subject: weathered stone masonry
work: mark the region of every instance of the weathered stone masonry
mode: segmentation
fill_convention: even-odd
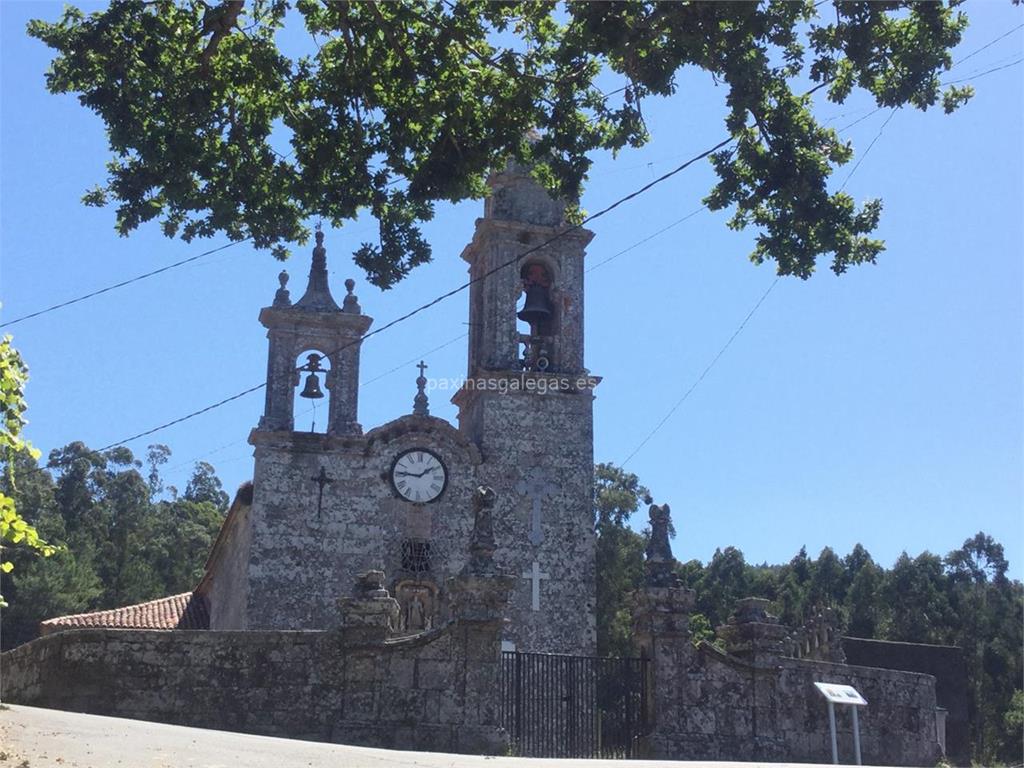
[[[497,628],[451,625],[420,636],[386,643],[353,642],[348,631],[189,631],[83,630],[53,634],[20,647],[4,655],[5,695],[9,701],[30,705],[200,727],[368,746],[475,753],[502,753],[506,747],[497,725],[492,693],[498,682]]]
[[[583,364],[583,260],[591,232],[566,227],[561,206],[515,164],[491,178],[492,192],[464,258],[474,281],[471,288],[467,382],[453,399],[459,409],[459,428],[430,415],[422,366],[412,413],[363,433],[357,406],[360,339],[370,326],[348,280],[341,307],[330,294],[323,236],[318,231],[306,293],[293,305],[284,273],[273,303],[259,314],[269,338],[266,408],[250,439],[255,455],[254,480],[237,494],[195,592],[123,609],[51,620],[45,636],[2,656],[5,697],[15,703],[263,734],[382,747],[501,754],[509,745],[499,722],[501,644],[526,652],[590,655],[596,650],[593,510],[593,378]],[[826,762],[830,756],[827,710],[813,682],[852,683],[870,703],[860,714],[864,763],[932,766],[938,758],[935,677],[845,664],[835,624],[825,615],[794,631],[767,614],[764,600],[745,599],[718,635],[724,648],[693,644],[688,625],[694,594],[679,587],[668,537],[669,508],[652,506],[645,586],[636,596],[634,622],[638,653],[648,658],[644,733],[637,751],[655,758]],[[293,397],[302,379],[316,398],[321,378],[329,396],[325,434],[296,431]],[[402,493],[397,472],[406,484],[442,469],[444,480],[427,499]],[[849,712],[839,711],[840,756],[852,758]]]

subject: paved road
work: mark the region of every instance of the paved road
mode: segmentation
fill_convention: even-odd
[[[578,768],[698,768],[705,766],[717,768],[769,766],[765,763],[681,762],[586,760],[545,760],[521,758],[494,758],[446,754],[394,751],[282,739],[11,705],[0,710],[0,768],[386,768],[550,768],[554,766],[574,766]],[[790,768],[813,768],[808,763]]]

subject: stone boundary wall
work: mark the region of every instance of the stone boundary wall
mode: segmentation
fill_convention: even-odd
[[[654,727],[649,740],[649,757],[661,759],[710,760],[752,760],[830,763],[831,755],[827,703],[812,685],[814,681],[852,684],[870,703],[859,712],[863,764],[934,766],[940,756],[935,731],[935,678],[927,675],[781,657],[757,665],[730,656],[705,643],[695,648],[686,637],[655,641]],[[846,707],[836,708],[840,763],[854,763],[851,716]]]
[[[456,623],[410,638],[369,642],[357,631],[161,631],[98,629],[72,630],[45,636],[0,656],[4,699],[11,703],[257,734],[399,749],[492,754],[505,752],[508,743],[498,725],[499,645],[497,627]]]
[[[932,675],[936,678],[936,696],[938,705],[948,711],[946,723],[946,758],[958,765],[970,765],[970,744],[968,718],[968,684],[966,663],[962,649],[958,647],[921,644],[848,637],[842,637],[842,644],[848,662],[856,665],[917,672]]]

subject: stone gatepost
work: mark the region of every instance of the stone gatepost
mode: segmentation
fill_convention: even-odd
[[[718,636],[724,640],[728,654],[757,665],[770,665],[778,658],[787,654],[789,642],[789,629],[779,623],[779,619],[767,612],[768,600],[763,598],[749,597],[737,601],[734,610],[727,623],[717,629]]]
[[[501,669],[501,635],[509,598],[515,582],[513,577],[498,571],[493,558],[496,547],[493,531],[493,511],[496,495],[493,489],[481,485],[474,495],[474,524],[470,541],[470,558],[460,574],[448,580],[451,611],[455,623],[456,647],[460,647],[465,667],[464,690],[464,710],[468,719],[458,731],[458,751],[479,754],[503,754],[508,748],[507,734],[501,730],[500,713]]]
[[[668,505],[651,505],[649,512],[652,531],[645,558],[645,585],[633,595],[633,627],[636,646],[641,657],[647,660],[646,700],[644,712],[648,734],[644,756],[654,759],[672,757],[671,750],[662,738],[667,726],[681,721],[684,697],[680,695],[686,683],[688,670],[694,658],[689,622],[695,601],[695,592],[682,586],[674,571],[675,562],[669,542],[670,511]]]
[[[398,601],[393,598],[384,586],[385,573],[379,570],[370,570],[358,576],[354,596],[339,599],[338,603],[341,611],[341,630],[344,644],[369,644],[382,643],[397,630],[400,607]]]

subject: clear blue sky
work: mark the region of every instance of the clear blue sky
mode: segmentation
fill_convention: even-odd
[[[1022,251],[1022,67],[1018,64],[976,79],[977,97],[955,115],[899,110],[881,133],[888,111],[877,112],[848,130],[862,161],[846,187],[859,200],[879,195],[886,201],[880,231],[889,246],[878,262],[837,278],[826,269],[809,281],[782,279],[721,359],[673,416],[627,465],[675,512],[677,558],[709,560],[716,547],[737,546],[751,562],[785,562],[804,544],[812,556],[829,544],[842,556],[858,541],[888,567],[901,551],[947,553],[981,528],[1005,545],[1014,576],[1021,577],[1024,546],[1022,475]],[[281,264],[240,244],[189,266],[10,328],[32,371],[28,436],[45,452],[77,439],[97,448],[185,414],[264,380],[267,344],[256,314],[272,300]],[[165,239],[152,224],[125,239],[115,236],[111,210],[86,209],[78,201],[85,188],[103,179],[107,152],[101,122],[71,97],[53,97],[43,90],[49,51],[23,33],[29,17],[56,18],[60,4],[2,2],[2,146],[0,232],[3,319],[12,318],[223,244],[223,239],[189,245]],[[587,275],[587,364],[603,378],[595,404],[596,459],[622,463],[700,375],[774,279],[772,267],[748,263],[752,234],[727,231],[724,215],[704,212]],[[724,90],[699,73],[690,73],[675,100],[649,103],[645,111],[654,139],[645,149],[597,159],[583,204],[593,212],[721,139]],[[335,295],[346,277],[356,277],[362,307],[381,324],[466,279],[460,255],[483,203],[440,207],[427,231],[436,259],[389,293],[368,286],[348,256],[373,230],[363,221],[326,235]],[[167,443],[173,450],[167,479],[183,488],[195,460],[213,462],[230,491],[250,475],[252,463],[246,436],[260,416],[264,397],[258,393],[129,446],[141,456],[149,442]],[[588,258],[595,265],[694,210],[712,183],[711,170],[701,163],[597,222]],[[361,360],[365,382],[466,332],[467,296],[463,294],[366,343]],[[363,387],[359,414],[366,429],[411,411],[416,371],[412,363]],[[1024,22],[1024,12],[1007,2],[970,2],[965,7],[973,20],[955,60]],[[1022,57],[1020,30],[956,67],[947,79],[971,77]],[[426,356],[433,376],[465,374],[465,339]],[[843,106],[822,104],[819,113],[841,127],[868,114],[874,106],[859,95]],[[304,284],[308,253],[288,264],[296,290]],[[455,408],[435,392],[431,411],[454,421]]]

